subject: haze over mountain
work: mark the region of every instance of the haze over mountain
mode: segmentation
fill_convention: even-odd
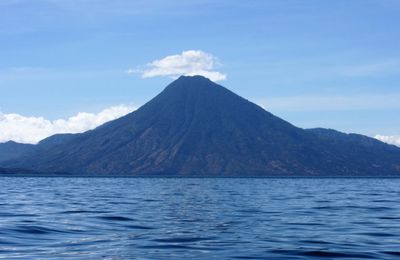
[[[23,153],[15,153],[5,160],[0,149],[0,166],[7,168],[20,168],[45,173],[55,172],[88,175],[158,175],[181,176],[366,176],[400,175],[400,148],[386,144],[375,139],[355,134],[346,134],[327,129],[310,129],[306,130],[296,127],[202,76],[183,76],[170,84],[158,95],[139,109],[123,117],[107,123],[93,130],[80,134],[57,135],[47,138]]]

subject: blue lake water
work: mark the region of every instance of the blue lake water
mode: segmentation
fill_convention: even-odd
[[[219,179],[129,178],[21,178],[1,177],[0,182],[0,258],[7,259],[220,259],[304,259],[345,257],[349,259],[400,259],[400,179],[267,179],[223,178]]]

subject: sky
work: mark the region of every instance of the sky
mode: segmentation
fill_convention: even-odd
[[[148,101],[179,75],[204,75],[280,117],[300,127],[307,128],[320,127],[331,128],[348,133],[353,132],[375,137],[400,146],[400,0],[338,0],[334,1],[304,0],[237,1],[231,0],[154,1],[99,0],[0,0],[0,142],[11,140],[28,143],[34,143],[54,133],[84,131],[133,111]]]

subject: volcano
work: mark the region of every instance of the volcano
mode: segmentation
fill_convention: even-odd
[[[400,176],[400,148],[386,144],[372,138],[356,134],[347,134],[328,129],[301,129],[281,119],[223,87],[201,76],[183,76],[170,84],[157,96],[137,110],[123,117],[81,134],[56,135],[43,140],[32,149],[16,158],[2,163],[1,167],[25,169],[45,173],[67,173],[80,175],[169,176],[360,176]]]

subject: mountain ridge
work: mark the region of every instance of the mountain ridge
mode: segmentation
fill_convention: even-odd
[[[359,135],[350,135],[327,129],[301,129],[275,116],[269,112],[223,87],[201,76],[187,77],[183,76],[170,84],[159,94],[136,111],[81,134],[53,136],[41,141],[35,148],[22,155],[16,160],[1,163],[1,167],[22,168],[42,172],[66,172],[85,175],[128,175],[199,176],[321,176],[336,175],[340,176],[389,175],[400,175],[400,148],[390,146],[372,138]]]

